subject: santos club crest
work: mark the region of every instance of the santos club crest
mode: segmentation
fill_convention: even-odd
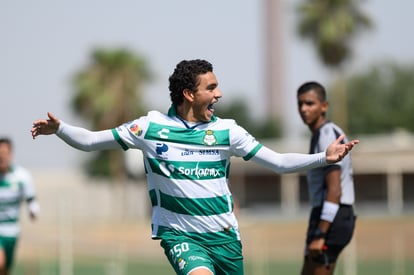
[[[203,144],[210,146],[215,145],[217,141],[215,136],[214,135],[212,130],[207,130],[205,133],[203,140]]]

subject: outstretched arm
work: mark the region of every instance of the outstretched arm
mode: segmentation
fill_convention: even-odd
[[[314,154],[284,153],[278,153],[268,148],[263,146],[251,160],[272,170],[278,173],[288,173],[299,172],[323,166],[337,162],[343,159],[353,147],[355,145],[359,143],[358,139],[344,144],[340,144],[344,137],[345,136],[340,136],[337,140],[332,143],[325,152]]]
[[[41,119],[34,121],[31,131],[33,139],[40,135],[46,135],[55,134],[71,146],[83,151],[89,151],[111,149],[120,149],[120,146],[113,136],[110,130],[96,131],[92,131],[79,127],[72,126],[61,121],[48,111],[48,119]]]

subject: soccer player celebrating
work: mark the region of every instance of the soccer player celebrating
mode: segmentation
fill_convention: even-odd
[[[280,154],[266,148],[233,120],[217,118],[214,114],[214,106],[222,96],[212,65],[204,60],[184,60],[179,62],[169,79],[170,98],[173,103],[166,114],[152,110],[146,115],[111,129],[96,131],[91,131],[70,125],[59,119],[49,112],[48,119],[41,119],[34,121],[31,131],[33,139],[39,135],[55,134],[69,145],[84,151],[111,149],[142,149],[147,174],[148,190],[152,205],[152,238],[160,240],[166,256],[177,274],[199,275],[208,274],[227,274],[240,275],[244,274],[242,248],[239,228],[233,209],[233,199],[228,186],[230,158],[234,156],[257,162],[279,173],[295,172],[327,165],[341,160],[358,142],[357,139],[341,145],[342,136],[332,143],[325,152],[313,155],[288,153]]]

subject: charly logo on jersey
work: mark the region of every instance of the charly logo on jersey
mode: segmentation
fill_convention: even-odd
[[[140,136],[141,135],[143,131],[141,127],[138,124],[134,123],[130,125],[129,128],[132,133],[136,136]]]
[[[157,134],[158,134],[160,138],[164,139],[168,139],[169,138],[168,135],[170,132],[170,130],[166,128],[164,128],[157,132]]]
[[[206,145],[211,146],[216,144],[217,142],[217,140],[212,130],[206,130],[203,140],[203,144]]]

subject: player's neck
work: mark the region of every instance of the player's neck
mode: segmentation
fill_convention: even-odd
[[[191,108],[186,107],[186,104],[184,103],[179,106],[176,107],[177,115],[180,119],[190,123],[197,123],[202,121],[198,121],[193,114],[193,112]]]
[[[315,132],[319,130],[327,121],[328,120],[324,117],[320,117],[320,119],[319,119],[313,123],[309,125],[309,128],[311,132]]]

